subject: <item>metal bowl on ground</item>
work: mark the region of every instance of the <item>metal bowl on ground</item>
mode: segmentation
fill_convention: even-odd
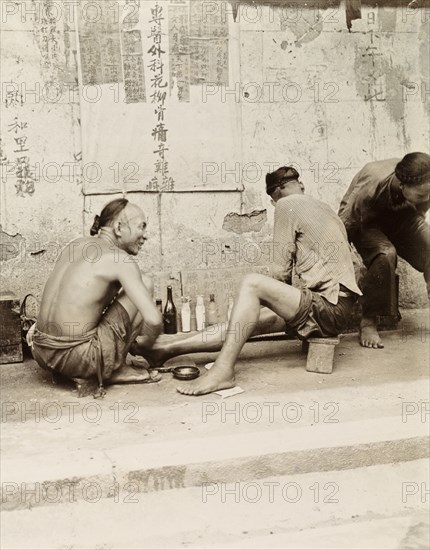
[[[174,368],[179,367],[183,367],[183,366],[187,367],[196,366],[195,361],[191,357],[184,355],[185,356],[175,357],[168,360],[161,366],[157,367],[158,372],[163,373],[167,373],[172,372]]]
[[[175,367],[172,371],[173,375],[176,379],[183,380],[192,380],[199,377],[200,371],[198,367],[194,366],[181,366],[179,367]]]

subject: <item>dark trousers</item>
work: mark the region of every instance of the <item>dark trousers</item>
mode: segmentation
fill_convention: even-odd
[[[367,272],[362,282],[363,302],[363,316],[369,317],[380,316],[397,316],[397,293],[395,272],[397,265],[397,256],[401,257],[417,270],[423,273],[428,286],[430,282],[430,228],[423,218],[414,211],[409,210],[405,212],[391,212],[376,224],[363,228],[358,232],[349,236],[360,254],[367,269]]]

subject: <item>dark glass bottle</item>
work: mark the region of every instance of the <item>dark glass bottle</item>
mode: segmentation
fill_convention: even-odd
[[[167,301],[165,306],[163,315],[164,333],[167,334],[177,334],[177,315],[176,308],[173,301],[172,288],[171,286],[167,286]]]

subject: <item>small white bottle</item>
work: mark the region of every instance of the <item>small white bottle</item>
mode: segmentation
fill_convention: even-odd
[[[183,333],[187,333],[191,331],[191,311],[190,307],[189,298],[187,297],[182,297],[181,318],[181,325],[182,331]]]
[[[229,296],[228,303],[227,320],[229,323],[231,315],[234,303],[233,297],[231,296]]]
[[[203,295],[198,295],[197,298],[196,306],[195,310],[196,314],[196,318],[197,330],[203,330],[205,327],[205,308],[204,304]]]

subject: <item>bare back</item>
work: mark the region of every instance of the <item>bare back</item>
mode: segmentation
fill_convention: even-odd
[[[117,294],[121,287],[116,275],[119,262],[127,263],[127,255],[99,237],[89,237],[75,240],[68,244],[62,252],[46,284],[43,295],[41,308],[38,317],[37,326],[40,331],[57,336],[80,337],[97,326],[104,310]]]

